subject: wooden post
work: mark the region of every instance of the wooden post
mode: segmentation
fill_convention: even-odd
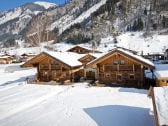
[[[135,65],[133,63],[133,72],[135,72]]]
[[[143,69],[143,65],[141,65],[141,79],[140,86],[142,87],[144,78],[143,74],[144,76],[143,71],[144,73]]]

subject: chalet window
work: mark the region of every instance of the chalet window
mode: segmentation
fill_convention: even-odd
[[[122,59],[120,62],[121,65],[124,65],[125,63],[124,59],[123,61]]]
[[[109,78],[110,76],[110,74],[108,73],[106,73],[106,78]]]
[[[122,75],[120,74],[117,75],[117,80],[121,81],[122,79]]]
[[[130,79],[132,79],[132,81],[135,77],[135,75],[134,74],[130,74]]]
[[[168,79],[166,82],[168,83]]]
[[[117,65],[118,64],[118,60],[114,60],[114,63],[112,64]]]
[[[163,84],[165,81],[166,80],[162,80]]]

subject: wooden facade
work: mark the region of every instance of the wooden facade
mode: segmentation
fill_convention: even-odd
[[[100,51],[94,50],[87,48],[86,48],[79,46],[75,46],[75,47],[68,49],[67,52],[72,52],[82,54],[95,53],[102,53]]]
[[[87,67],[95,68],[96,69],[99,83],[103,83],[111,85],[112,84],[118,84],[122,86],[135,87],[140,87],[143,85],[145,77],[144,72],[145,69],[147,68],[154,69],[154,66],[146,63],[129,55],[123,51],[117,50],[119,49],[115,49],[100,58],[99,58],[87,65]]]
[[[97,72],[96,69],[90,68],[86,68],[86,64],[94,60],[95,58],[96,60],[96,57],[90,54],[89,54],[85,55],[85,56],[80,58],[79,61],[82,62],[84,70],[83,68],[83,77],[85,77],[85,79],[90,80],[95,80],[97,76],[96,75]]]
[[[160,86],[158,87],[163,86],[168,86],[168,77],[158,77],[160,78],[156,78],[156,86]]]
[[[35,78],[39,81],[46,82],[53,80],[55,81],[59,81],[63,82],[67,80],[71,80],[75,78],[76,75],[77,77],[76,72],[78,72],[79,71],[81,66],[76,66],[72,67],[56,58],[44,52],[41,53],[24,64],[23,63],[22,67],[37,67],[37,78]]]
[[[91,61],[97,58],[91,55],[92,54],[88,54],[84,56],[79,59],[80,63],[81,61],[83,65],[84,66]]]

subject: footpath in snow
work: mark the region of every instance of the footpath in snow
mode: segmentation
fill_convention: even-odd
[[[5,68],[2,64],[0,67],[1,72],[0,77],[3,81],[0,84],[0,126],[65,126],[104,126],[154,126],[154,117],[151,112],[152,104],[151,100],[147,96],[147,90],[142,90],[131,88],[123,88],[101,87],[89,87],[87,83],[78,83],[73,85],[65,86],[57,86],[28,84],[24,84],[24,79],[18,79],[20,78],[24,78],[26,75],[33,76],[35,73],[34,69],[29,69],[21,71],[15,71],[11,73],[4,73]],[[6,74],[3,78],[2,74]],[[4,83],[9,83],[5,86]],[[10,76],[10,78],[7,77]]]

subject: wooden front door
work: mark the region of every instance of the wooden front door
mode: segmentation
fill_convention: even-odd
[[[49,79],[49,71],[42,71],[40,78],[41,81],[49,81],[50,77]]]
[[[94,80],[95,78],[95,72],[93,71],[87,71],[86,74],[86,79],[89,80]]]

